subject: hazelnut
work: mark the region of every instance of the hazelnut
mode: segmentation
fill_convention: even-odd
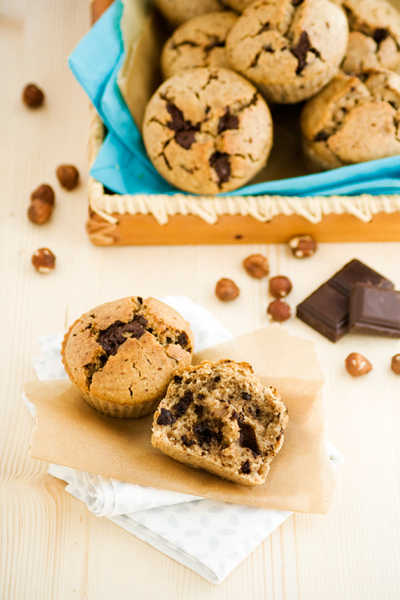
[[[57,168],[56,173],[59,181],[62,187],[70,191],[77,187],[79,180],[79,172],[74,165],[61,165]]]
[[[28,210],[28,217],[30,221],[36,224],[43,224],[47,222],[51,215],[55,201],[55,197],[53,189],[48,184],[41,184],[31,195],[31,204]]]
[[[400,375],[400,354],[396,354],[398,355],[393,356],[391,364],[391,368],[394,373],[398,375]]]
[[[56,259],[55,255],[47,248],[40,248],[33,254],[31,260],[33,265],[38,272],[44,274],[50,273],[55,267],[55,263]]]
[[[372,370],[372,365],[365,357],[358,353],[352,353],[345,359],[345,365],[348,372],[351,376],[356,377],[366,374]]]
[[[248,257],[243,261],[243,265],[248,274],[253,277],[259,279],[263,278],[269,274],[269,262],[267,258],[260,254],[255,254]]]
[[[272,296],[276,298],[281,298],[285,297],[290,293],[292,289],[292,285],[289,279],[285,276],[276,276],[271,278],[269,282],[269,291]]]
[[[291,310],[289,305],[285,302],[277,299],[271,302],[268,307],[267,312],[271,317],[273,321],[282,322],[288,320],[291,316]]]
[[[232,280],[223,278],[218,281],[216,285],[215,292],[216,296],[222,301],[227,302],[225,301],[230,301],[235,299],[239,296],[240,292],[239,288],[236,285]]]
[[[310,257],[314,255],[317,249],[317,244],[315,240],[309,235],[300,235],[302,236],[297,236],[291,239],[288,244],[292,251],[293,255],[297,258],[305,258]]]
[[[31,200],[39,199],[53,206],[55,202],[55,195],[52,187],[47,184],[41,184],[31,195]]]
[[[23,91],[22,98],[23,102],[30,108],[36,108],[40,107],[43,103],[44,99],[44,95],[43,91],[34,84],[29,84],[25,86]]]
[[[29,220],[33,223],[40,225],[46,223],[49,219],[51,215],[52,211],[52,206],[46,202],[36,199],[32,201],[27,213]]]

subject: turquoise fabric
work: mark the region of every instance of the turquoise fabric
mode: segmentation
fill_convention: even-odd
[[[124,51],[120,23],[123,7],[120,0],[116,0],[80,42],[69,58],[69,64],[73,73],[88,95],[108,130],[106,137],[91,171],[91,175],[112,191],[121,194],[172,194],[180,191],[167,183],[157,172],[147,157],[141,136],[131,116],[117,85],[117,75],[124,60]],[[270,182],[265,182],[247,186],[233,193],[240,195],[252,195],[271,194],[295,196],[331,195],[335,194],[356,195],[364,193],[375,195],[400,193],[400,157],[392,157],[341,168],[324,173]]]

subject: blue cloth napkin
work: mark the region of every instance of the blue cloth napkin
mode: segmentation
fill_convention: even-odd
[[[120,0],[116,0],[81,41],[70,56],[69,63],[71,70],[88,95],[107,128],[108,132],[92,168],[90,172],[93,177],[112,191],[121,194],[175,194],[178,190],[166,182],[157,172],[147,157],[140,133],[133,120],[117,85],[117,75],[125,59],[120,23],[123,10],[123,6]],[[341,168],[318,174],[250,185],[234,192],[235,195],[253,195],[272,194],[294,196],[333,195],[333,194],[356,195],[366,193],[374,195],[400,193],[400,157],[392,157]]]

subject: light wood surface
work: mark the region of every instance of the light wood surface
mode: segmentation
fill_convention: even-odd
[[[400,379],[389,371],[390,358],[400,351],[400,341],[349,336],[334,346],[294,318],[286,325],[293,332],[315,339],[326,379],[325,398],[330,440],[347,458],[337,475],[337,495],[328,516],[294,515],[265,541],[219,586],[214,586],[105,519],[96,518],[85,505],[64,492],[64,485],[46,474],[47,465],[27,456],[33,421],[21,401],[22,383],[35,377],[30,358],[39,353],[38,336],[62,330],[84,311],[105,301],[132,294],[162,296],[168,294],[186,295],[213,312],[234,335],[244,333],[267,323],[265,311],[268,301],[266,282],[249,279],[240,264],[247,254],[261,251],[269,256],[272,274],[283,273],[292,278],[294,289],[289,299],[293,307],[346,262],[356,256],[391,278],[400,288],[399,243],[353,244],[323,244],[313,259],[297,262],[284,245],[127,247],[96,248],[89,241],[84,227],[87,216],[87,178],[86,155],[88,100],[67,69],[66,58],[88,27],[90,18],[86,2],[75,0],[0,0],[0,153],[1,202],[0,271],[1,390],[0,403],[0,598],[6,600],[111,600],[244,600],[397,600],[400,596],[400,492],[400,438],[398,434],[400,414]],[[44,181],[54,186],[58,202],[51,222],[41,227],[28,222],[26,215],[30,192]],[[80,189],[70,193],[61,190],[55,179],[55,167],[62,162],[74,162],[83,174]],[[353,380],[343,370],[343,361],[352,350],[366,354],[375,369],[363,379]],[[31,253],[43,245],[51,248],[58,258],[55,272],[45,277],[35,272],[30,263]],[[46,91],[46,106],[37,111],[28,111],[20,101],[21,90],[28,81],[35,81]],[[241,289],[241,296],[230,304],[221,304],[212,292],[219,277],[232,277]]]

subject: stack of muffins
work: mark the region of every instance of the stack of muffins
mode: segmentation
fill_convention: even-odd
[[[302,143],[308,168],[314,172],[400,154],[400,14],[385,0],[196,0],[156,0],[156,5],[174,30],[164,47],[161,58],[161,66],[165,80],[148,103],[143,124],[143,137],[147,152],[156,169],[171,184],[190,193],[211,195],[235,190],[248,182],[266,165],[273,144],[273,108],[275,104],[305,103],[300,116]]]

